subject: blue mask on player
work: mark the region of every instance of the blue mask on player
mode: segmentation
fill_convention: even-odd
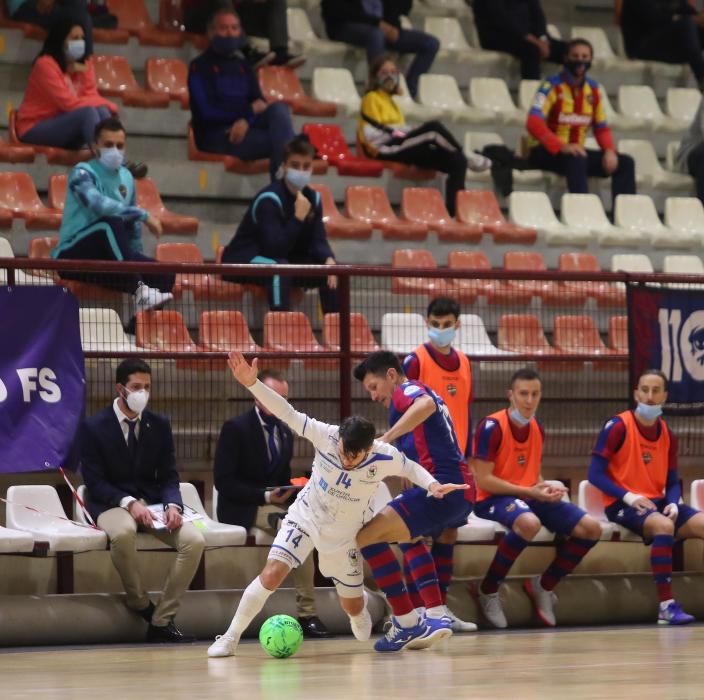
[[[428,337],[433,344],[439,347],[446,347],[451,345],[456,335],[456,328],[453,327],[441,329],[430,327],[428,330]]]
[[[292,168],[287,168],[285,172],[285,179],[293,189],[300,191],[305,187],[308,186],[311,180],[312,171],[308,170],[300,170]]]
[[[640,402],[639,401],[635,410],[636,415],[643,419],[643,420],[650,421],[654,420],[661,416],[663,411],[662,405],[651,405]]]
[[[509,411],[509,415],[512,420],[519,425],[523,427],[529,424],[533,416],[529,418],[525,418],[518,409],[514,408]]]

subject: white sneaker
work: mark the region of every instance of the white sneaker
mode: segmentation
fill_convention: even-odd
[[[458,633],[465,633],[476,632],[478,628],[476,624],[459,619],[447,606],[446,608],[446,615],[451,621],[451,627],[453,632]]]
[[[472,153],[466,154],[468,163],[468,169],[474,172],[483,172],[488,170],[491,168],[492,162],[489,158],[479,153],[471,152]]]
[[[151,288],[144,284],[141,284],[134,293],[135,313],[139,312],[161,308],[165,304],[173,299],[173,293],[164,292]]]
[[[484,616],[494,627],[503,629],[507,627],[507,621],[500,601],[498,592],[491,594],[484,594],[479,586],[478,591],[478,601]]]
[[[214,643],[209,646],[207,653],[209,658],[225,657],[234,656],[237,645],[237,643],[234,638],[226,635],[220,635],[215,638]]]
[[[365,607],[362,613],[355,617],[350,617],[350,624],[352,632],[356,640],[361,641],[366,641],[370,639],[373,625],[371,616],[366,606]]]
[[[523,583],[524,589],[531,600],[538,616],[545,625],[553,628],[556,624],[554,608],[557,602],[557,595],[552,591],[547,591],[543,589],[540,583],[541,576],[538,575],[527,579]]]

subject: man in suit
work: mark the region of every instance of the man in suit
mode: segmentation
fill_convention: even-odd
[[[173,622],[181,597],[188,587],[197,569],[205,545],[202,533],[191,523],[182,523],[183,506],[179,486],[179,477],[175,465],[175,451],[171,427],[167,418],[146,409],[151,387],[151,369],[142,359],[131,358],[123,361],[116,370],[116,397],[112,405],[85,421],[81,440],[81,470],[88,492],[87,508],[100,529],[105,531],[110,541],[112,561],[122,580],[126,593],[126,606],[149,622],[147,641],[168,643],[195,641],[192,637],[183,634]],[[138,530],[149,532],[177,551],[177,556],[168,573],[161,599],[156,606],[150,599],[141,582],[137,565],[135,537]],[[154,529],[155,517],[146,506],[163,503],[164,529]]]
[[[214,465],[214,482],[218,492],[217,516],[220,521],[249,528],[255,526],[275,536],[280,522],[296,494],[295,488],[290,488],[293,435],[290,429],[266,409],[259,401],[255,401],[255,406],[245,414],[227,420],[222,427],[216,450]],[[316,614],[314,598],[314,560],[310,556],[302,565],[294,569],[293,573],[299,622],[308,637],[328,637],[327,630]],[[281,373],[271,370],[264,370],[258,375],[261,381],[284,398],[288,398],[288,384]]]

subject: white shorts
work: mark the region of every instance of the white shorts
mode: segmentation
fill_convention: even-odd
[[[331,551],[319,552],[319,567],[322,574],[333,580],[339,596],[346,598],[355,598],[363,596],[363,561],[353,538],[348,545]],[[288,514],[283,521],[269,552],[268,558],[283,562],[293,569],[303,563],[306,559],[317,548],[313,529],[300,524]]]

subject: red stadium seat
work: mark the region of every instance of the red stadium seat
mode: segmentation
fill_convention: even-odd
[[[380,187],[358,186],[347,186],[345,194],[346,215],[352,219],[370,224],[375,228],[381,231],[384,238],[394,240],[424,240],[427,236],[427,226],[423,224],[404,221],[398,218],[391,207],[385,191]]]
[[[143,311],[136,314],[136,343],[138,347],[142,347],[149,350],[178,353],[199,351],[201,348],[193,342],[182,316],[179,312],[171,310],[163,310],[159,311]]]
[[[263,350],[282,352],[321,352],[327,349],[320,345],[314,335],[308,318],[301,312],[268,312],[264,317],[263,340]],[[304,359],[304,366],[308,368],[327,369],[334,369],[337,365],[336,360],[326,359],[317,360],[311,359]],[[288,360],[276,360],[273,364],[288,364]]]
[[[30,240],[28,252],[28,257],[34,259],[43,259],[50,258],[50,253],[56,246],[58,242],[58,237],[37,237]]]
[[[46,207],[40,200],[30,175],[24,172],[0,172],[0,209],[12,211],[15,218],[23,219],[27,230],[60,229],[62,215],[60,211]]]
[[[350,313],[350,343],[352,352],[369,353],[380,350],[369,328],[366,318],[360,313]],[[340,315],[337,313],[329,313],[324,316],[323,333],[323,342],[326,348],[337,351],[340,349]]]
[[[427,294],[433,296],[439,296],[447,292],[446,281],[441,278],[424,278],[420,276],[410,278],[392,277],[392,293],[403,294]],[[437,270],[437,264],[430,250],[414,249],[398,249],[393,252],[392,259],[392,268],[415,268],[419,270]]]
[[[373,228],[371,224],[366,222],[358,221],[345,217],[339,212],[331,192],[327,186],[318,183],[314,183],[310,186],[320,194],[323,214],[323,220],[328,237],[332,238],[353,239],[358,239],[363,240],[371,237]]]
[[[173,58],[152,58],[147,59],[145,66],[145,83],[148,90],[161,94],[167,94],[170,100],[179,102],[184,110],[189,107],[189,96],[187,83],[188,77],[188,68],[183,61]]]
[[[206,152],[199,150],[196,144],[192,126],[189,121],[188,130],[188,159],[193,161],[216,162],[220,162],[224,164],[226,170],[240,174],[255,174],[268,172],[269,168],[269,159],[259,159],[252,161],[244,161],[233,156],[229,156],[222,154]]]
[[[121,98],[124,105],[145,108],[167,108],[170,101],[169,94],[147,90],[139,86],[130,67],[128,60],[122,56],[96,56],[94,61],[97,86],[100,93],[106,96],[116,96]]]
[[[441,194],[437,189],[429,188],[404,188],[402,193],[401,210],[401,218],[416,223],[426,225],[429,231],[435,231],[439,240],[469,243],[478,243],[481,239],[483,231],[481,225],[460,223],[449,215]]]
[[[356,154],[359,159],[382,164],[384,169],[391,171],[394,176],[399,179],[414,181],[425,181],[433,179],[437,174],[435,170],[425,169],[414,165],[385,160],[382,161],[369,157],[361,144],[357,139],[356,144]]]
[[[194,161],[217,162],[224,163],[226,158],[224,154],[211,153],[199,150],[196,144],[193,130],[190,121],[188,127],[187,142],[188,140],[188,159]]]
[[[609,319],[608,334],[608,347],[617,351],[621,354],[627,355],[629,351],[628,332],[628,321],[627,316],[614,316]]]
[[[5,142],[4,139],[0,138],[0,162],[13,163],[30,163],[35,161],[35,151],[30,145],[12,145]]]
[[[574,304],[581,300],[581,296],[572,289],[561,287],[553,281],[545,280],[507,280],[506,285],[509,289],[529,291],[532,296],[540,297],[546,303],[556,305],[563,305]],[[536,252],[514,251],[504,253],[504,269],[514,271],[545,271],[547,267],[541,254]]]
[[[5,230],[9,230],[12,226],[12,222],[14,217],[12,211],[5,209],[0,209],[0,229]]]
[[[462,279],[456,278],[448,281],[448,293],[465,302],[473,302],[478,295],[484,296],[490,304],[528,305],[531,299],[531,294],[525,290],[515,289],[509,289],[504,283],[489,279]],[[448,256],[448,265],[449,269],[470,270],[491,270],[491,265],[485,253],[478,251],[451,251]]]
[[[24,37],[31,39],[42,41],[46,38],[46,33],[41,27],[29,23],[16,21],[11,19],[6,11],[4,0],[0,0],[0,28],[12,29],[16,29],[23,32]]]
[[[256,353],[262,349],[252,339],[245,317],[240,311],[209,311],[201,313],[199,331],[199,340],[203,349],[210,351],[220,351],[229,352],[233,350]]]
[[[483,231],[492,235],[495,243],[515,243],[532,244],[537,240],[537,233],[535,229],[518,226],[507,221],[501,212],[494,193],[490,191],[472,190],[464,190],[457,193],[456,208],[456,215],[459,221],[466,223],[482,225]]]
[[[67,174],[56,174],[49,177],[48,192],[48,203],[51,208],[62,211],[64,208],[67,189]]]
[[[607,282],[587,281],[562,281],[559,286],[575,291],[583,296],[594,298],[600,306],[617,307],[625,307],[625,290],[613,284]],[[597,257],[590,253],[574,252],[572,253],[562,253],[559,257],[559,271],[601,272],[601,268]]]
[[[160,220],[165,233],[180,234],[197,234],[199,226],[199,220],[195,217],[178,214],[167,210],[155,185],[151,178],[135,179],[136,191],[136,202],[138,206],[148,211],[151,215]]]
[[[152,46],[169,47],[178,47],[182,46],[186,38],[183,33],[179,31],[159,28],[153,24],[143,0],[107,0],[107,5],[110,12],[118,17],[118,27],[128,31],[132,36],[136,36],[141,44]]]
[[[553,348],[564,354],[575,353],[597,355],[613,355],[616,351],[606,347],[601,338],[593,319],[589,316],[583,315],[575,316],[557,316],[554,320]]]
[[[279,100],[286,102],[290,107],[293,114],[314,117],[334,117],[337,113],[337,107],[335,103],[321,101],[311,97],[306,94],[294,70],[283,66],[266,66],[258,70],[258,77],[261,90],[265,98],[271,102]]]
[[[304,124],[303,130],[318,153],[319,157],[336,167],[340,175],[352,175],[370,177],[379,177],[383,170],[383,164],[376,161],[357,158],[351,155],[349,148],[339,127],[332,124]]]
[[[531,314],[508,314],[500,316],[497,335],[498,345],[500,349],[523,354],[550,355],[556,353],[548,342],[543,329],[537,317]]]

